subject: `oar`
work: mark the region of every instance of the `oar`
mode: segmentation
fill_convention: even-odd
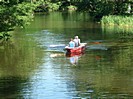
[[[60,44],[56,45],[51,45],[48,47],[65,47],[67,45],[63,44]]]
[[[51,56],[49,57],[53,58],[62,56],[66,56],[65,55],[64,53],[54,53],[49,55]]]

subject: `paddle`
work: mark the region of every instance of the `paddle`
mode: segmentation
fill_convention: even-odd
[[[67,45],[63,44],[60,44],[56,45],[51,45],[48,47],[65,47]]]

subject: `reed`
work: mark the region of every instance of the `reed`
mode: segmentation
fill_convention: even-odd
[[[118,16],[114,15],[110,15],[108,16],[104,16],[101,21],[102,25],[107,25],[114,26],[118,26],[123,28],[124,26],[124,28],[127,27],[128,28],[133,27],[133,16]]]

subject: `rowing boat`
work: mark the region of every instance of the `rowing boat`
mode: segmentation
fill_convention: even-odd
[[[80,46],[72,48],[68,46],[65,47],[65,50],[67,50],[67,53],[73,53],[77,54],[75,53],[80,53],[84,52],[86,47],[87,43],[81,43]]]

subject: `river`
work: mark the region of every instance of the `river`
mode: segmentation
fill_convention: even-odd
[[[5,42],[0,45],[0,97],[3,99],[11,98],[18,99],[82,99],[133,99],[133,60],[133,48],[132,44],[133,39],[133,34],[126,31],[119,31],[116,26],[112,29],[107,27],[103,28],[99,23],[93,22],[87,13],[80,13],[72,12],[68,13],[54,12],[49,14],[39,14],[35,15],[34,21],[29,25],[24,28],[16,28],[11,39],[9,41]],[[69,42],[70,38],[74,38],[77,34],[80,38],[81,42],[88,43],[84,54],[72,57],[66,56],[64,48]],[[72,61],[75,60],[75,63]]]

